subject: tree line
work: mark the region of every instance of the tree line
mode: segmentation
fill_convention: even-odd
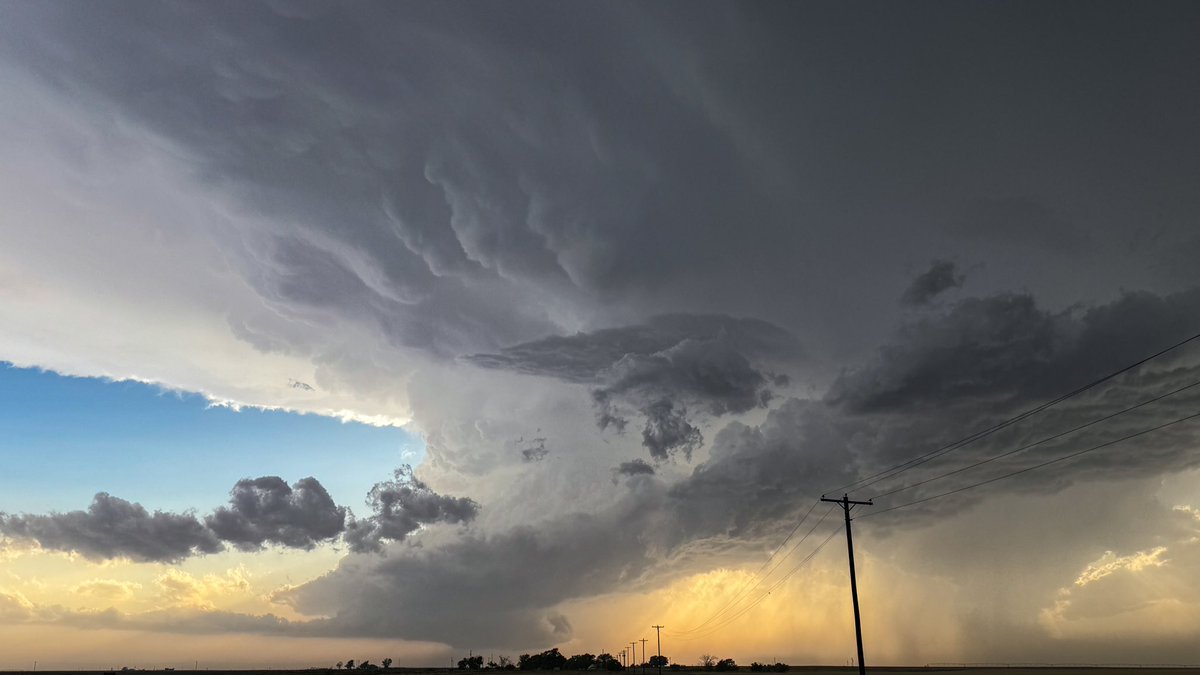
[[[472,655],[456,661],[459,670],[562,670],[581,671],[594,670],[619,671],[627,669],[618,658],[609,653],[595,655],[588,653],[579,654],[568,657],[562,654],[556,647],[537,654],[522,654],[515,663],[508,657],[502,655],[485,663],[482,655]],[[688,669],[721,672],[738,671],[739,667],[733,658],[722,659],[710,654],[701,654],[698,665],[690,667],[670,662],[667,656],[652,656],[643,664],[630,664],[628,668],[638,668],[643,666],[651,668],[663,667],[673,671]],[[335,669],[374,671],[391,668],[394,659],[386,658],[381,660],[381,665],[374,665],[368,659],[357,663],[354,659],[337,663]],[[766,664],[754,662],[748,667],[751,672],[786,672],[790,667],[785,663]]]
[[[596,655],[588,653],[566,656],[556,647],[540,653],[520,655],[515,664],[505,655],[484,665],[483,656],[468,656],[456,662],[459,669],[470,670],[562,670],[579,671],[594,670],[619,671],[627,669],[619,659],[608,653]],[[663,667],[673,671],[691,669],[720,672],[738,671],[739,667],[733,658],[720,659],[710,654],[701,654],[698,665],[690,668],[670,661],[666,656],[650,656],[644,664],[630,664],[628,668],[650,667],[655,668]],[[754,662],[748,667],[751,672],[787,672],[789,666],[780,662],[769,664]]]

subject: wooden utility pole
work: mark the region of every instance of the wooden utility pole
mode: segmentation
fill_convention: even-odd
[[[840,505],[844,511],[848,550],[850,579],[854,614],[857,648],[859,675],[866,675],[861,628],[861,623],[856,580],[854,553],[852,537],[850,512],[853,506],[860,505],[873,506],[872,501],[854,501],[849,499],[846,493],[842,499],[832,499],[822,496],[821,501],[834,503]]]
[[[646,647],[645,644],[648,640],[644,638],[638,640],[642,643],[643,651],[642,649],[643,658],[641,666],[642,671],[643,675],[645,674],[646,656],[645,651]]]
[[[658,661],[658,675],[661,675],[662,671],[661,639],[661,629],[665,627],[661,625],[655,625],[651,627],[656,628]]]

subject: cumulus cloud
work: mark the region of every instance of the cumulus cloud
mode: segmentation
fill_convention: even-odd
[[[154,580],[159,590],[159,595],[162,606],[210,611],[215,608],[214,601],[223,599],[232,594],[244,594],[251,588],[246,571],[240,568],[229,570],[223,575],[210,574],[198,577],[176,568],[171,568],[166,570]]]
[[[88,510],[36,515],[19,514],[1,516],[0,531],[11,537],[37,541],[43,548],[60,551],[77,552],[87,558],[98,560],[125,557],[144,562],[175,562],[196,554],[215,553],[223,548],[218,538],[192,514],[174,514],[158,511],[151,514],[143,506],[101,492],[96,495]]]
[[[468,523],[479,513],[479,505],[470,498],[445,496],[436,493],[414,475],[411,466],[405,465],[395,471],[394,480],[377,483],[370,492],[368,503],[374,511],[373,515],[365,519],[352,521],[346,531],[345,538],[351,549],[357,552],[379,552],[385,541],[402,541],[422,526],[439,522],[452,523]]]
[[[961,287],[966,276],[959,272],[957,266],[954,262],[945,260],[934,260],[926,271],[915,277],[912,283],[901,297],[903,303],[915,306],[927,305],[935,298],[948,290]]]
[[[254,479],[240,479],[231,491],[230,506],[218,508],[205,519],[205,524],[217,537],[243,550],[258,550],[268,543],[295,548],[311,548],[321,541],[328,541],[340,535],[345,527],[346,509],[335,504],[322,485],[313,477],[302,479],[290,487],[278,476],[267,476]]]
[[[131,599],[142,587],[140,583],[108,579],[91,579],[75,585],[71,589],[73,593],[104,601],[121,601]]]
[[[217,508],[202,521],[191,513],[177,514],[158,511],[151,514],[142,506],[99,492],[88,510],[44,515],[0,514],[0,533],[19,540],[35,541],[44,549],[78,553],[93,560],[125,558],[140,562],[177,562],[192,556],[221,552],[227,543],[243,551],[258,551],[269,545],[305,549],[343,538],[355,552],[381,551],[383,542],[402,540],[423,525],[439,522],[464,523],[473,520],[480,508],[471,498],[441,496],[414,476],[407,464],[396,471],[394,480],[376,484],[370,493],[368,502],[376,513],[366,519],[354,520],[345,507],[336,505],[320,482],[309,476],[289,486],[280,476],[240,479],[230,492],[229,505]]]

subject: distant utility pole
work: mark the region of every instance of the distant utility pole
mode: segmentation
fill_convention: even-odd
[[[661,629],[665,627],[661,625],[655,625],[651,627],[656,628],[658,661],[658,675],[661,675],[662,671],[661,638]]]
[[[822,496],[821,501],[838,504],[844,509],[845,527],[847,538],[850,577],[856,634],[859,675],[866,675],[861,628],[861,623],[856,581],[854,554],[852,537],[850,512],[853,506],[860,505],[873,506],[872,501],[855,501],[847,499],[849,495],[845,494],[841,500],[829,498]]]
[[[636,648],[637,644],[636,641],[631,642],[632,654],[632,660],[630,665],[637,665],[637,652]]]
[[[643,675],[644,675],[645,671],[646,659],[647,661],[645,652],[646,648],[645,644],[648,640],[644,638],[640,639],[643,649],[642,654],[643,652],[643,658],[641,666],[642,666],[642,671]]]

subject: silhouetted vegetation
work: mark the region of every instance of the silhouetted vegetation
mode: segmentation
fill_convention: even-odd
[[[649,658],[648,665],[652,667],[667,667],[669,660],[667,656],[654,655]]]
[[[750,666],[750,670],[753,672],[784,672],[788,671],[789,667],[788,665],[777,661],[775,664],[762,664],[754,661]]]
[[[597,670],[616,671],[623,670],[624,668],[618,659],[608,653],[603,653],[596,657],[595,663]]]
[[[566,659],[565,668],[569,670],[586,670],[595,664],[596,660],[595,655],[588,653],[574,655]]]
[[[567,661],[566,657],[561,654],[557,648],[553,648],[536,655],[522,654],[519,658],[517,667],[521,670],[549,670],[560,669],[564,667]]]
[[[714,667],[714,670],[720,672],[733,671],[737,670],[736,662],[731,658],[718,660]]]

